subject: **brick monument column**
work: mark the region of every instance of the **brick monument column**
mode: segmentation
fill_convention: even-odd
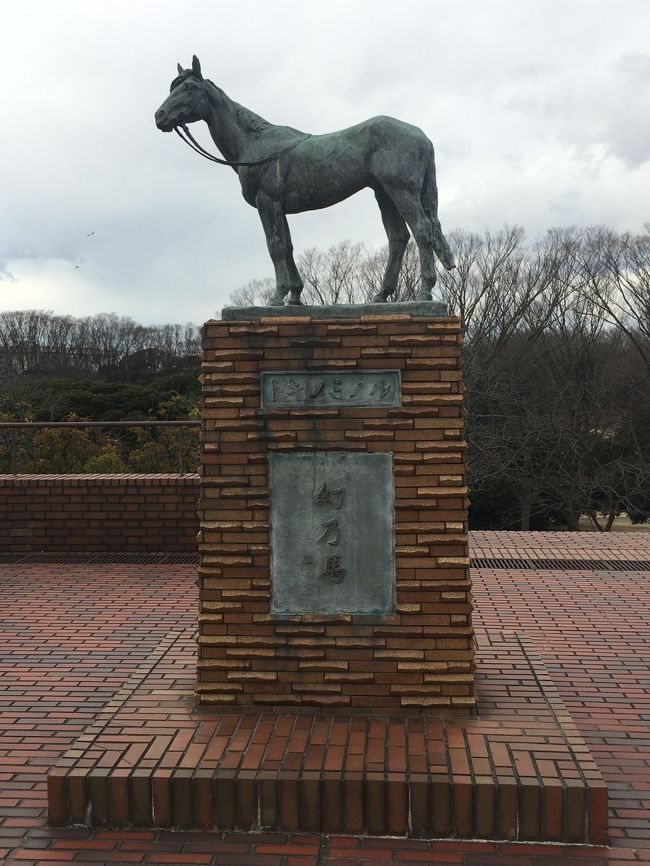
[[[441,305],[429,303],[358,306],[225,309],[222,320],[208,322],[203,330],[200,534],[200,600],[197,692],[201,703],[246,708],[262,707],[412,713],[470,714],[475,708],[463,426],[460,320],[439,314]]]

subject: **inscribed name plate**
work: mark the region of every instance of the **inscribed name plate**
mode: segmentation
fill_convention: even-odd
[[[393,613],[395,608],[394,496],[392,453],[321,452],[320,453],[270,454],[272,614],[340,613],[379,614]]]
[[[353,371],[337,373],[262,372],[261,391],[261,408],[368,406],[380,408],[401,406],[400,370],[387,371]]]

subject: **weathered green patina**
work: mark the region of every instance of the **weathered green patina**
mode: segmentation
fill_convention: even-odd
[[[346,129],[324,135],[309,135],[291,127],[274,125],[229,98],[221,89],[202,76],[199,60],[194,56],[191,70],[178,66],[179,73],[170,86],[170,94],[154,115],[158,128],[167,132],[204,119],[216,146],[229,163],[255,163],[259,165],[232,165],[239,177],[244,199],[259,212],[276,275],[276,293],[270,303],[281,306],[288,293],[288,304],[299,304],[303,284],[293,259],[293,248],[286,215],[328,207],[345,199],[364,188],[373,188],[389,241],[389,257],[380,292],[374,300],[382,303],[395,291],[410,228],[419,250],[423,286],[417,300],[429,300],[436,281],[435,255],[448,270],[454,267],[453,256],[444,236],[437,215],[438,199],[433,145],[419,128],[387,116],[378,116]]]

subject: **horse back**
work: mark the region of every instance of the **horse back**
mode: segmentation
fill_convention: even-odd
[[[376,187],[394,181],[394,176],[424,172],[432,152],[432,144],[420,128],[388,116],[377,116],[350,127],[330,133],[312,135],[280,158],[263,166],[239,171],[243,195],[253,205],[260,190],[280,201],[285,213],[294,213],[328,207],[349,197],[365,187]],[[268,150],[267,156],[280,139],[275,135],[261,136],[256,145],[255,151]],[[305,134],[290,130],[298,137]]]

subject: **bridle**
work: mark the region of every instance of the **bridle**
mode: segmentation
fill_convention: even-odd
[[[194,138],[190,132],[186,124],[180,124],[174,127],[174,132],[193,150],[208,160],[218,164],[233,167],[249,167],[258,166],[275,160],[287,153],[309,138],[312,134],[307,134],[302,138],[296,141],[274,154],[270,156],[254,161],[231,161],[220,158],[210,153],[201,146]],[[208,100],[207,94],[202,86],[201,91],[201,98]]]
[[[185,124],[181,124],[180,127],[175,125],[174,130],[179,137],[192,149],[200,155],[213,162],[223,165],[234,167],[249,167],[258,166],[275,160],[293,149],[312,136],[308,133],[302,138],[274,154],[259,160],[251,161],[230,161],[219,158],[205,150],[194,138]]]

